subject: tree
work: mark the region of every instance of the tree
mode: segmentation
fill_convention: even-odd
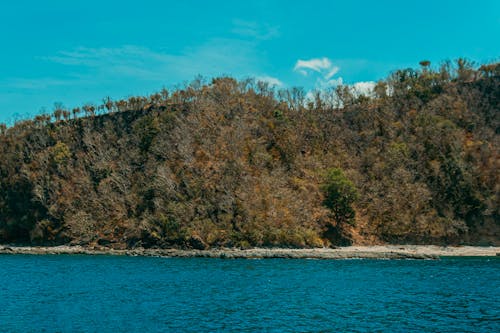
[[[500,62],[497,63],[489,64],[482,65],[479,69],[479,70],[483,76],[484,77],[489,77],[500,76]]]
[[[456,60],[456,64],[457,66],[456,71],[457,77],[459,81],[467,81],[472,80],[472,79],[474,75],[474,63],[471,61],[467,59],[463,58],[460,58]]]
[[[79,107],[73,108],[72,112],[73,114],[73,119],[77,119],[78,113],[79,115],[81,111],[82,110]]]
[[[108,96],[103,100],[103,104],[106,109],[108,112],[108,113],[113,111],[113,108],[114,104],[110,97]]]
[[[0,128],[0,242],[57,244],[106,245],[117,248],[158,246],[195,247],[216,246],[306,246],[349,245],[352,241],[433,244],[500,244],[500,217],[498,179],[499,102],[500,64],[490,64],[476,69],[461,61],[464,81],[458,79],[457,65],[449,61],[434,69],[424,61],[418,69],[404,69],[377,83],[373,94],[362,96],[351,86],[336,86],[307,95],[303,89],[280,90],[264,85],[257,87],[254,80],[239,82],[229,78],[220,78],[209,84],[197,82],[168,92],[116,101],[106,98],[100,106],[90,104],[71,110],[75,121],[55,121],[53,113],[36,115],[34,121],[22,120]],[[62,104],[58,104],[58,119],[68,120],[69,116]],[[75,119],[84,113],[94,118]],[[326,171],[318,181],[318,170]]]
[[[423,60],[418,63],[423,67],[424,71],[426,71],[429,67],[431,63],[429,60]]]
[[[358,198],[358,193],[353,183],[346,177],[341,169],[337,168],[328,170],[324,183],[321,187],[325,197],[323,203],[327,207],[331,210],[333,216],[337,223],[353,223],[355,215],[352,205]]]
[[[82,107],[82,108],[84,111],[86,116],[94,117],[95,115],[95,107],[93,105],[87,104]]]
[[[63,110],[62,112],[62,116],[66,122],[67,121],[70,119],[70,115],[71,115],[70,111],[66,110]]]

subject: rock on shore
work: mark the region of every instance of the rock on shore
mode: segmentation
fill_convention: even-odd
[[[235,258],[279,258],[302,259],[308,258],[314,259],[435,259],[446,256],[497,256],[500,252],[500,247],[474,247],[470,246],[452,247],[443,247],[428,245],[355,246],[336,248],[332,249],[328,248],[299,249],[271,248],[234,249],[230,248],[201,250],[157,249],[147,249],[141,248],[126,250],[118,250],[102,247],[61,246],[47,247],[16,246],[0,245],[0,254],[30,254],[35,255],[58,254],[112,255],[146,256],[165,257],[191,257],[224,258],[230,259]]]

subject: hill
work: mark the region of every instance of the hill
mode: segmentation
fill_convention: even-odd
[[[395,243],[500,245],[499,195],[500,64],[490,64],[477,68],[460,58],[455,64],[447,63],[433,70],[425,60],[420,68],[399,70],[377,83],[372,93],[362,93],[347,85],[308,95],[301,89],[277,90],[262,82],[238,81],[228,77],[217,78],[208,83],[198,80],[179,90],[117,101],[105,99],[100,106],[89,105],[71,110],[58,106],[51,115],[42,115],[9,126],[0,126],[0,243],[54,245],[60,244],[103,245],[116,248],[151,247],[177,247],[188,248],[269,246],[311,247],[329,245]]]

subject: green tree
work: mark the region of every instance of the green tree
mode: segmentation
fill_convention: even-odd
[[[355,214],[352,204],[358,199],[358,193],[354,184],[346,177],[341,169],[337,168],[328,170],[324,184],[320,187],[325,196],[323,204],[330,209],[337,223],[353,223]]]
[[[65,143],[61,142],[57,142],[53,147],[49,148],[50,154],[50,158],[51,164],[55,167],[57,167],[61,165],[65,165],[70,161],[71,157],[71,152],[69,148]]]

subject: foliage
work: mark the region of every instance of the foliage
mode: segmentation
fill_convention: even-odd
[[[323,204],[331,210],[335,220],[338,223],[352,223],[354,220],[355,212],[352,206],[358,197],[358,193],[353,183],[346,177],[341,169],[337,168],[328,170],[324,183],[321,188],[324,193],[325,197]]]
[[[499,244],[500,220],[498,170],[500,114],[498,110],[500,91],[499,63],[479,66],[460,58],[456,63],[446,62],[435,69],[424,59],[418,69],[403,69],[378,82],[372,94],[361,95],[348,85],[309,94],[298,88],[277,91],[265,83],[224,77],[209,81],[201,79],[174,91],[116,101],[105,98],[102,105],[88,105],[68,111],[58,102],[52,114],[41,114],[30,120],[19,121],[12,126],[0,125],[0,242],[42,244],[105,245],[120,248],[140,246],[149,247],[286,246],[303,247],[365,242],[460,244]]]

